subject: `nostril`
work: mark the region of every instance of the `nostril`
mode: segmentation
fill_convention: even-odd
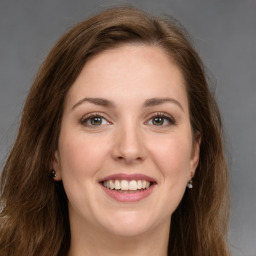
[[[115,156],[115,159],[119,161],[124,161],[122,162],[130,163],[139,161],[143,161],[143,157],[139,156],[129,155],[117,155],[119,156]]]

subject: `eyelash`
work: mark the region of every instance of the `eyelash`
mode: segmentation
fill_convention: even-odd
[[[172,125],[176,125],[176,120],[170,115],[166,113],[162,112],[160,112],[153,114],[150,118],[146,123],[147,123],[151,120],[154,120],[152,119],[159,117],[157,118],[162,118],[168,121],[169,124],[167,125],[159,125],[162,127],[166,127]],[[156,126],[158,125],[153,125]]]
[[[111,124],[107,119],[102,113],[91,113],[89,114],[88,114],[81,119],[80,122],[83,125],[90,128],[97,128],[97,125],[87,124],[88,121],[93,119],[94,118],[98,118],[96,117],[106,120],[108,124]],[[101,125],[102,124],[98,125],[101,126]]]
[[[80,121],[81,124],[87,127],[92,128],[97,128],[97,126],[102,126],[102,124],[98,125],[87,124],[88,121],[98,117],[99,118],[106,120],[107,123],[110,124],[112,123],[107,120],[107,118],[101,113],[90,113],[83,117]],[[161,127],[165,127],[169,126],[174,125],[176,124],[176,120],[170,115],[163,112],[159,112],[154,114],[144,123],[147,124],[148,124],[150,120],[152,120],[155,118],[162,118],[168,121],[169,124],[167,125],[159,125]],[[151,124],[154,126],[159,126],[157,125],[155,125]]]

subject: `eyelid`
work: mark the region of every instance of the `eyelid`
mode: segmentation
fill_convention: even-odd
[[[163,125],[162,127],[166,127],[170,125],[175,125],[176,123],[176,122],[175,118],[171,115],[165,112],[158,112],[150,114],[147,118],[147,121],[144,123],[147,124],[152,118],[157,117],[162,117],[166,119],[167,119],[170,124],[168,125]],[[100,117],[104,119],[109,123],[107,124],[112,124],[112,122],[108,120],[111,119],[105,113],[99,112],[91,112],[82,117],[79,122],[83,125],[85,125],[86,121],[91,118],[96,117]],[[92,125],[87,125],[87,127],[92,128],[97,128],[95,125],[95,127]],[[102,126],[104,125],[100,125],[98,126]],[[162,126],[158,126],[160,127]]]
[[[95,117],[100,117],[104,119],[110,124],[111,124],[113,123],[108,120],[110,119],[105,113],[99,112],[93,112],[89,113],[82,117],[79,122],[83,125],[85,125],[85,122],[89,119]],[[97,128],[92,126],[92,125],[87,125],[87,127],[93,128]]]
[[[176,123],[176,122],[175,118],[171,115],[165,112],[158,112],[150,114],[145,123],[147,124],[152,118],[157,117],[162,117],[167,119],[170,123],[170,125],[175,125]],[[161,127],[167,127],[165,126],[167,125],[165,125]],[[159,126],[160,127],[162,126]]]

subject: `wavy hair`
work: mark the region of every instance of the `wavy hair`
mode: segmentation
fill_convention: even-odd
[[[196,256],[200,255],[219,256],[225,256],[229,255],[226,238],[229,212],[229,204],[227,170],[223,147],[222,125],[219,111],[213,96],[210,92],[203,65],[197,53],[192,46],[185,30],[173,19],[169,17],[156,17],[152,16],[132,7],[116,7],[104,11],[77,25],[60,38],[41,66],[29,93],[23,109],[19,130],[15,143],[3,168],[0,187],[1,198],[0,229],[0,256],[18,256],[23,255],[30,256],[67,255],[70,243],[70,233],[67,200],[62,182],[54,182],[50,175],[50,164],[57,146],[62,117],[64,100],[70,88],[78,76],[88,59],[105,50],[127,44],[155,45],[163,49],[167,55],[178,65],[184,76],[189,104],[190,119],[194,134],[201,133],[200,160],[194,178],[194,189],[186,191],[182,200],[172,217],[169,239],[168,256]]]

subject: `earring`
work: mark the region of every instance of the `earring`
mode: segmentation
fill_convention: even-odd
[[[54,178],[57,176],[56,173],[55,169],[54,171],[53,169],[51,172],[51,177]]]
[[[193,187],[193,183],[192,179],[188,182],[187,187],[187,188],[192,189]]]

